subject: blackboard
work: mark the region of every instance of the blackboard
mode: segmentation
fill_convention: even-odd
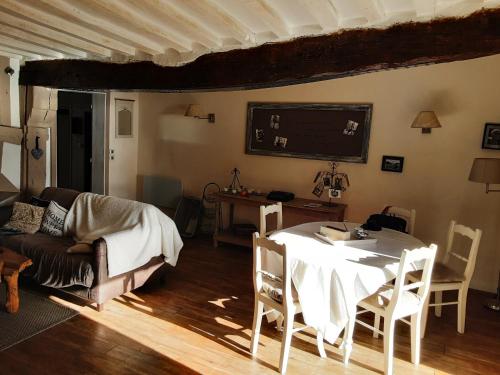
[[[300,103],[263,103],[249,102],[248,106],[246,144],[246,154],[253,154],[350,162],[367,163],[372,108],[372,104],[322,104]]]

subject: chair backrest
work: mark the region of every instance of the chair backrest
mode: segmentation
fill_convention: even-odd
[[[387,309],[391,312],[398,314],[398,311],[408,311],[409,306],[404,305],[409,302],[401,298],[405,291],[411,291],[416,289],[415,293],[418,297],[414,312],[423,305],[429,292],[431,279],[431,275],[437,250],[437,245],[432,244],[428,247],[424,247],[411,250],[404,250],[401,257],[397,276],[395,281],[393,293]],[[422,270],[420,279],[409,284],[405,284],[407,274],[416,270]]]
[[[407,224],[407,231],[410,235],[414,235],[416,216],[416,209],[410,209],[402,208],[394,206],[386,206],[382,212],[402,218],[406,220]]]
[[[465,281],[468,285],[472,277],[474,271],[478,249],[482,235],[482,231],[479,229],[474,230],[466,226],[456,223],[456,221],[452,220],[449,227],[446,251],[444,259],[444,263],[448,263],[451,257],[453,257],[461,261],[466,263],[464,273]],[[468,238],[471,240],[471,246],[467,257],[462,256],[453,251],[453,246],[454,238],[456,233]]]
[[[289,303],[293,303],[290,266],[287,256],[286,245],[281,245],[272,240],[260,236],[256,231],[253,235],[253,280],[255,293],[259,293],[263,291],[263,276],[277,282],[281,285],[283,300],[283,306],[287,306]],[[273,252],[281,256],[283,265],[282,276],[277,276],[263,267],[262,256],[262,252],[267,250],[272,253]]]
[[[260,227],[259,231],[261,238],[275,231],[267,231],[267,227],[266,216],[275,213],[277,214],[276,225],[276,230],[281,230],[283,226],[282,202],[276,202],[278,203],[266,206],[260,206]]]

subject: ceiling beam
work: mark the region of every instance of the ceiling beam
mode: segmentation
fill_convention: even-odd
[[[8,52],[4,51],[1,50],[1,45],[0,47],[0,56],[17,59],[19,60],[23,60],[25,57],[25,56],[15,53]]]
[[[66,19],[49,13],[15,0],[1,0],[0,7],[28,18],[36,22],[65,32],[75,37],[82,38],[92,42],[98,44],[126,55],[133,56],[135,53],[135,48],[129,45],[112,38],[107,37],[101,33],[88,28],[83,27]]]
[[[277,10],[273,8],[268,0],[256,0],[251,2],[248,2],[248,6],[252,7],[255,12],[272,32],[279,38],[285,38],[291,36],[292,32],[286,22],[281,16]]]
[[[162,67],[150,62],[119,64],[77,60],[69,61],[44,61],[28,62],[21,68],[20,83],[24,84],[62,88],[139,90],[178,91],[230,90],[280,86],[349,76],[375,71],[476,58],[500,53],[500,9],[479,11],[465,18],[444,18],[429,22],[398,24],[385,29],[356,29],[328,35],[300,38],[291,41],[264,45],[248,49],[235,50],[205,55],[190,63],[179,67]]]
[[[87,53],[83,51],[70,47],[58,42],[26,32],[4,24],[0,24],[0,34],[6,35],[18,40],[30,43],[34,43],[40,46],[44,46],[53,50],[58,51],[67,55],[83,58],[87,58]]]
[[[0,10],[0,22],[22,30],[37,34],[61,43],[98,56],[110,58],[112,54],[111,50],[101,46],[86,41],[56,30],[46,27],[25,19],[17,17],[8,13],[6,13]]]

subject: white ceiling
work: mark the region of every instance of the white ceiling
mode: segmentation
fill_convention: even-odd
[[[483,8],[495,8],[500,6],[500,0],[0,0],[0,55],[27,60],[73,58],[112,61],[150,60],[162,65],[176,66],[190,61],[206,53],[251,47],[265,43],[289,40],[302,36],[327,34],[350,28],[385,27],[397,23],[412,21],[426,21],[439,17],[464,16]]]

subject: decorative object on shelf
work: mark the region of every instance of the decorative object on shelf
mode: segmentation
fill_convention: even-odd
[[[288,202],[294,199],[295,197],[294,193],[289,192],[277,191],[273,191],[269,192],[266,198],[269,200],[277,201],[282,202]]]
[[[482,148],[487,149],[500,150],[500,124],[496,123],[486,123],[485,125],[482,143]]]
[[[500,192],[500,189],[490,189],[490,184],[500,184],[500,158],[475,158],[469,175],[469,181],[484,183],[486,186],[486,193],[493,192]]]
[[[372,104],[322,104],[300,103],[257,103],[249,102],[248,107],[247,118],[246,153],[251,154],[325,160],[363,163],[367,163],[372,108]]]
[[[381,170],[384,171],[402,173],[403,169],[404,159],[404,157],[383,155],[385,156],[382,157],[382,161]]]
[[[33,157],[37,160],[39,160],[43,155],[44,150],[39,147],[39,141],[40,137],[36,135],[35,140],[35,148],[31,150],[31,153]]]
[[[469,181],[484,183],[486,186],[486,193],[493,192],[500,192],[500,189],[490,189],[489,184],[500,184],[500,158],[475,158],[469,175]],[[490,299],[485,302],[485,306],[492,310],[500,311],[500,271],[499,274],[499,281],[496,299]]]
[[[421,111],[417,116],[413,122],[410,128],[420,128],[423,134],[430,134],[433,127],[434,128],[440,128],[442,127],[434,111]]]
[[[316,184],[312,192],[315,195],[319,198],[322,196],[324,190],[328,188],[328,194],[330,203],[332,198],[341,198],[342,192],[346,191],[347,187],[350,185],[348,175],[345,173],[337,171],[338,163],[332,162],[328,162],[331,170],[327,171],[319,171],[316,176],[313,182]]]
[[[228,188],[223,189],[225,192],[229,192],[235,194],[240,192],[243,190],[243,186],[241,184],[239,179],[240,171],[239,169],[235,168],[230,172],[233,176],[232,181]]]
[[[200,104],[189,104],[186,110],[185,115],[187,117],[193,117],[199,119],[207,119],[209,123],[215,123],[215,114],[213,113],[208,113],[205,118],[204,116],[204,112]]]

